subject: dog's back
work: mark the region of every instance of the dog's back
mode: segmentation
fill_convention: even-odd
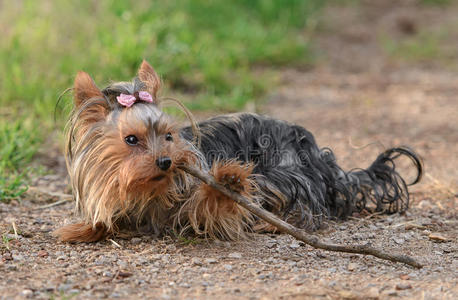
[[[420,158],[411,150],[405,147],[389,149],[380,155],[368,169],[346,172],[339,167],[332,151],[327,148],[320,149],[311,133],[302,127],[268,117],[249,113],[234,114],[218,116],[200,123],[201,141],[200,148],[210,166],[216,161],[232,159],[255,163],[254,174],[256,181],[266,196],[263,206],[301,227],[315,230],[320,224],[323,217],[332,217],[345,218],[354,212],[369,209],[391,213],[407,210],[409,201],[407,185],[395,168],[395,159],[401,155],[409,156],[417,169],[418,175],[414,183],[418,182],[422,174],[422,166]],[[191,128],[187,127],[181,130],[182,136],[190,141],[193,137]],[[369,207],[373,202],[375,207]]]

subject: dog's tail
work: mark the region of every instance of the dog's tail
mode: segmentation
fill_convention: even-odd
[[[345,189],[338,189],[346,194],[336,198],[334,205],[331,205],[332,215],[343,218],[355,211],[367,210],[371,212],[379,212],[392,213],[405,211],[409,205],[409,197],[408,186],[418,183],[423,175],[423,166],[421,158],[412,150],[407,147],[395,147],[387,150],[379,155],[373,163],[366,169],[355,170],[348,172],[339,172],[335,182]],[[417,172],[416,178],[409,184],[403,179],[396,168],[396,160],[402,156],[409,158],[413,163]]]
[[[95,242],[104,239],[108,235],[108,231],[105,225],[98,223],[93,226],[92,224],[82,223],[78,223],[76,224],[70,224],[63,227],[53,232],[53,234],[58,237],[59,240],[67,242]]]

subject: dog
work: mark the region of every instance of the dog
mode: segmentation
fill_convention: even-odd
[[[78,72],[74,84],[74,106],[66,131],[66,159],[77,210],[82,218],[81,223],[67,225],[57,230],[56,234],[60,240],[71,242],[94,242],[116,234],[125,229],[160,235],[170,232],[190,233],[211,238],[231,240],[242,238],[250,231],[267,231],[276,229],[262,222],[245,209],[221,193],[178,168],[183,163],[213,174],[217,182],[241,194],[253,203],[275,214],[291,224],[310,231],[318,229],[325,218],[344,219],[356,212],[364,211],[392,213],[405,211],[409,204],[408,186],[419,182],[423,172],[422,161],[416,153],[407,147],[392,148],[381,153],[367,169],[359,169],[346,172],[339,167],[330,148],[319,148],[312,134],[303,127],[265,116],[249,113],[240,113],[218,116],[199,123],[194,121],[190,112],[177,101],[189,118],[191,125],[182,127],[160,109],[163,102],[157,95],[162,81],[148,62],[143,61],[133,81],[114,83],[100,90],[86,72]],[[415,180],[408,185],[396,170],[396,161],[401,155],[410,158],[417,172]]]

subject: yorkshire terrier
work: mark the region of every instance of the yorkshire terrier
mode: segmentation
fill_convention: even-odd
[[[191,121],[191,126],[181,127],[160,109],[161,99],[157,97],[161,81],[151,66],[144,60],[133,82],[118,82],[100,90],[87,73],[78,72],[74,85],[74,108],[67,127],[66,159],[77,210],[83,218],[82,223],[66,225],[55,232],[62,241],[94,242],[125,229],[152,233],[158,235],[171,231],[188,232],[216,239],[237,239],[252,231],[274,230],[221,193],[178,168],[179,164],[187,164],[211,173],[218,182],[248,198],[254,203],[274,213],[288,222],[307,230],[315,230],[322,224],[323,218],[344,219],[354,213],[366,210],[390,213],[406,211],[409,203],[408,185],[396,169],[395,161],[402,155],[412,160],[418,173],[411,185],[419,182],[423,172],[422,163],[418,155],[406,147],[391,148],[381,153],[367,169],[359,169],[346,172],[339,167],[331,149],[318,147],[312,134],[303,127],[268,117],[250,113],[242,113],[218,116],[196,124],[190,113],[181,105]]]

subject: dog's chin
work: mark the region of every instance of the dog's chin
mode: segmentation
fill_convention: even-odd
[[[162,173],[152,177],[150,180],[150,185],[156,190],[162,190],[167,189],[167,187],[170,183],[170,175],[167,173]]]

